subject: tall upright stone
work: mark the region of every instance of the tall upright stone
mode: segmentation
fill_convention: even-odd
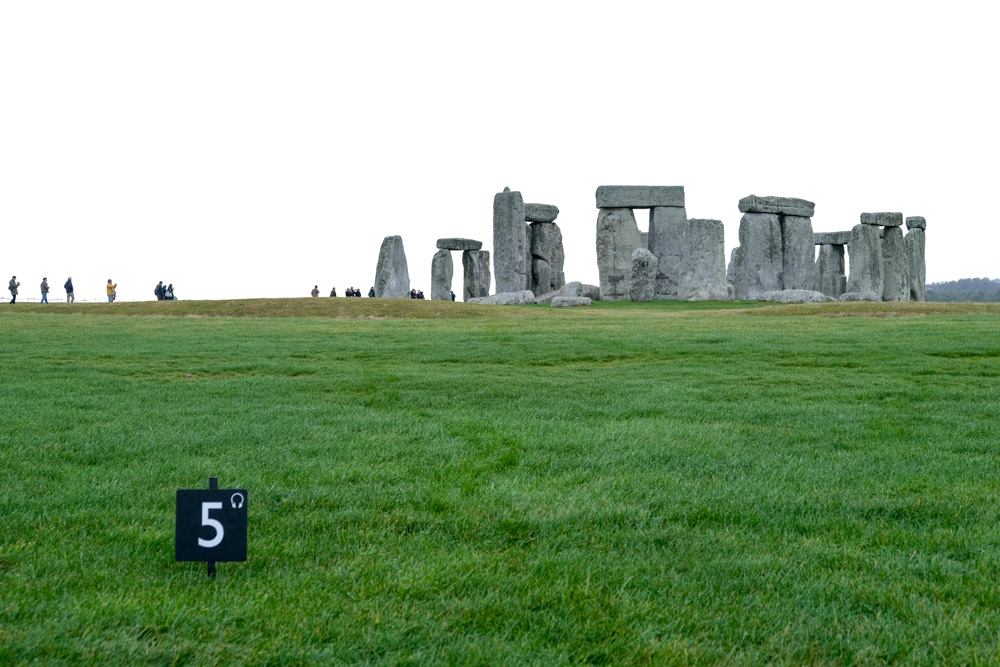
[[[731,285],[735,284],[736,264],[736,259],[739,249],[738,245],[731,250],[729,262],[727,266],[726,279],[727,283]]]
[[[870,224],[858,224],[853,227],[851,240],[848,246],[850,273],[848,281],[847,293],[874,293],[880,297],[883,293],[882,248],[879,232],[880,227]]]
[[[654,300],[658,259],[647,248],[637,247],[632,254],[632,269],[628,292],[629,300],[635,302],[645,302]]]
[[[376,298],[409,298],[410,284],[409,280],[407,262],[401,236],[396,235],[385,237],[381,246],[377,265],[374,285]]]
[[[892,302],[906,301],[910,300],[907,261],[902,228],[898,226],[884,227],[882,242],[883,270],[883,288],[882,297],[883,301]]]
[[[684,252],[677,293],[677,299],[691,301],[728,300],[728,291],[726,279],[726,270],[724,234],[724,224],[718,220],[692,219],[687,222]]]
[[[685,245],[685,236],[688,224],[685,207],[663,206],[650,208],[648,248],[658,259],[656,294],[656,299],[677,299]]]
[[[535,282],[533,270],[533,259],[531,251],[531,223],[524,222],[525,242],[525,263],[526,271],[525,288],[537,294],[537,286]]]
[[[530,224],[531,251],[533,271],[532,282],[535,286],[534,292],[539,295],[560,289],[565,283],[564,269],[565,255],[561,231],[556,223],[536,223]],[[542,260],[547,268],[547,277],[540,277],[534,267],[543,267],[539,264],[534,263],[538,260]]]
[[[509,293],[524,291],[528,283],[527,266],[528,245],[525,230],[526,226],[523,200],[520,192],[505,188],[503,192],[495,195],[493,209],[493,226],[494,240],[493,249],[494,273],[496,281],[496,293]]]
[[[431,287],[431,296],[432,300],[440,300],[451,301],[451,288],[454,269],[450,250],[446,249],[440,249],[435,254],[432,260]]]
[[[465,250],[462,255],[463,273],[464,278],[463,283],[463,301],[482,296],[481,291],[481,280],[480,251],[476,250]]]
[[[631,208],[601,208],[597,222],[596,247],[602,300],[609,301],[624,300],[628,298],[632,267],[632,253],[641,246],[641,236]]]
[[[926,222],[923,217],[916,216],[906,218],[906,224],[908,231],[904,239],[905,250],[907,261],[909,288],[909,299],[912,301],[925,302],[925,281],[926,277],[925,254],[925,236]]]
[[[740,221],[739,238],[740,243],[736,257],[734,291],[736,300],[755,300],[765,292],[781,290],[783,266],[781,225],[778,214],[768,213],[745,213]]]
[[[825,295],[836,299],[846,292],[846,282],[847,284],[844,245],[838,244],[824,244],[819,246],[819,251],[816,263],[816,269],[818,281],[818,290]]]
[[[491,288],[490,251],[485,251],[479,250],[480,272],[480,296],[484,297],[488,296]]]
[[[780,221],[782,233],[782,290],[816,290],[814,235],[810,218],[798,216],[784,215]]]

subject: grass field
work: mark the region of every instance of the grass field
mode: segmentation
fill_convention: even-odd
[[[750,308],[751,304],[596,304],[588,310],[356,299],[0,306],[0,663],[307,663],[994,664],[1000,660],[1000,443],[1000,304],[843,304]],[[178,488],[205,488],[209,477],[249,490],[250,543],[247,563],[222,563],[214,580],[200,564],[174,562],[174,493]]]

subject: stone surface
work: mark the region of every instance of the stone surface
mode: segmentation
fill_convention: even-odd
[[[739,200],[739,211],[743,213],[752,213],[773,214],[806,217],[814,217],[815,204],[809,201],[795,198],[772,196],[761,196],[751,195]]]
[[[736,300],[753,300],[766,291],[780,291],[782,287],[782,274],[783,268],[781,226],[778,214],[746,213],[741,219],[739,233],[739,246],[736,261],[734,292]]]
[[[781,217],[780,221],[782,232],[782,290],[816,290],[817,284],[815,273],[815,251],[814,236],[810,218],[786,215]]]
[[[599,186],[596,192],[596,202],[597,208],[628,208],[681,207],[685,206],[684,186]]]
[[[687,223],[684,250],[677,293],[677,299],[690,301],[729,300],[726,278],[726,267],[724,245],[724,225],[720,220],[690,219]]]
[[[533,264],[533,258],[531,252],[531,223],[524,223],[525,235],[525,260],[526,274],[525,289],[535,292],[538,290],[534,280],[534,275],[532,270]]]
[[[601,299],[600,290],[599,286],[582,283],[578,281],[573,281],[565,285],[561,291],[563,296],[572,297],[586,297],[596,301]]]
[[[633,252],[631,278],[628,292],[629,300],[636,302],[652,301],[655,296],[656,279],[658,260],[647,248],[638,247]]]
[[[824,303],[835,300],[820,292],[812,290],[796,289],[791,290],[785,290],[764,292],[759,295],[758,300],[779,303]]]
[[[551,301],[551,307],[570,307],[591,306],[592,300],[586,297],[566,297],[554,297]]]
[[[485,297],[477,297],[469,300],[467,303],[489,305],[523,305],[535,303],[535,296],[531,291],[525,290],[516,292],[500,293]]]
[[[863,301],[876,302],[881,301],[881,296],[873,292],[846,292],[839,297],[839,301],[844,302],[850,302]]]
[[[525,221],[531,223],[550,223],[555,221],[558,215],[559,210],[556,206],[552,205],[533,203],[524,203]]]
[[[483,297],[488,296],[491,288],[490,253],[489,251],[485,251],[479,250],[480,264],[480,296]]]
[[[685,207],[655,207],[650,210],[648,242],[645,246],[658,258],[656,293],[656,299],[677,299],[685,245],[685,237],[688,225]]]
[[[533,283],[536,287],[535,292],[541,294],[561,288],[565,282],[564,273],[565,254],[563,244],[563,239],[559,225],[552,223],[532,223],[530,227],[530,241],[532,258],[544,260],[550,269],[548,283],[542,283],[543,279],[533,272]]]
[[[825,244],[820,247],[818,257],[816,261],[816,269],[819,291],[827,296],[835,299],[845,292],[847,282],[845,256],[845,246],[841,244]]]
[[[904,244],[904,235],[901,227],[886,227],[882,240],[883,272],[883,288],[882,297],[883,301],[892,302],[909,301],[909,285],[907,259]]]
[[[431,287],[431,299],[450,301],[452,296],[450,296],[454,269],[450,250],[444,249],[440,249],[434,256],[432,260]]]
[[[861,224],[877,226],[893,227],[903,225],[903,219],[902,213],[896,212],[878,212],[874,213],[862,213],[860,217]]]
[[[600,211],[597,222],[596,245],[601,294],[601,298],[606,301],[627,300],[632,268],[632,253],[641,246],[641,238],[633,212],[630,208],[605,208]]]
[[[926,230],[926,221],[924,217],[918,216],[914,216],[912,217],[908,217],[905,219],[906,225],[908,230],[917,229]]]
[[[848,246],[850,270],[847,292],[852,293],[873,292],[881,298],[883,290],[882,255],[882,247],[879,235],[879,228],[873,225],[859,224],[852,229],[852,239]]]
[[[739,246],[732,248],[729,261],[727,267],[726,278],[727,284],[732,285],[735,279],[736,257],[739,250]]]
[[[814,233],[812,242],[816,245],[822,245],[826,244],[835,245],[845,245],[850,242],[852,231],[839,231],[837,232],[830,232]]]
[[[528,244],[525,232],[524,207],[521,193],[507,189],[495,195],[493,207],[493,251],[494,275],[497,293],[518,292],[525,290],[528,282],[526,258],[528,253]]]
[[[410,287],[407,264],[401,235],[385,237],[381,246],[377,264],[374,286],[376,298],[409,298]]]
[[[533,282],[536,288],[532,290],[537,294],[546,294],[554,291],[552,284],[552,268],[544,259],[533,258],[532,265]]]
[[[443,238],[437,240],[437,248],[444,249],[461,251],[468,250],[480,250],[483,242],[470,239],[458,238]]]
[[[466,301],[473,298],[477,298],[482,296],[480,282],[481,278],[480,255],[479,250],[467,250],[462,253],[463,277],[463,300]]]
[[[904,243],[907,262],[908,286],[909,300],[921,302],[925,301],[925,281],[926,277],[925,254],[925,231],[923,227],[910,228],[904,239]]]

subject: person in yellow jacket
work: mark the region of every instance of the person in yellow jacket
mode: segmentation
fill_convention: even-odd
[[[107,285],[107,295],[109,303],[114,302],[116,295],[116,290],[117,284],[112,284],[112,280],[108,278]]]

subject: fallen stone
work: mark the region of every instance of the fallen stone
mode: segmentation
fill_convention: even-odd
[[[556,297],[551,300],[551,307],[571,307],[590,306],[592,302],[591,298],[582,297],[566,297]]]
[[[599,286],[582,283],[578,281],[573,281],[566,284],[561,291],[563,296],[572,297],[586,297],[596,301],[601,300],[600,290]]]
[[[807,200],[787,197],[751,195],[739,200],[739,211],[745,213],[777,214],[812,218],[814,214],[815,204]]]
[[[461,251],[468,250],[480,250],[483,242],[470,239],[458,238],[444,238],[437,240],[437,248],[442,249]]]
[[[462,253],[463,275],[463,301],[482,296],[480,285],[481,276],[480,255],[478,250],[467,250]]]
[[[377,264],[374,286],[376,298],[409,298],[410,287],[407,264],[401,236],[396,235],[385,237],[381,246]]]
[[[836,232],[832,232],[814,233],[812,242],[816,245],[847,245],[850,241],[851,235],[851,231],[840,231]]]
[[[684,186],[599,186],[596,193],[596,202],[597,208],[628,208],[685,207]]]
[[[677,299],[685,247],[685,240],[688,224],[685,207],[655,207],[650,210],[648,243],[645,245],[658,259],[655,299]]]
[[[489,295],[491,287],[490,252],[479,250],[480,276],[480,296],[484,297]]]
[[[770,291],[761,293],[758,297],[758,300],[763,301],[781,303],[824,303],[835,300],[818,291],[801,289]]]
[[[877,212],[875,213],[862,213],[860,217],[861,224],[877,226],[891,227],[900,226],[904,223],[902,213],[896,212]]]
[[[434,256],[432,260],[431,289],[431,300],[451,301],[451,288],[454,269],[450,250],[444,249],[440,249]]]
[[[647,249],[640,247],[633,250],[631,279],[628,292],[629,300],[636,302],[652,301],[655,296],[655,290],[658,259]]]
[[[917,229],[926,230],[926,221],[924,217],[918,216],[912,217],[907,217],[905,221],[908,230]]]
[[[883,272],[883,285],[882,300],[888,302],[894,302],[909,301],[909,293],[910,289],[908,276],[907,261],[902,228],[898,227],[886,227],[882,240]]]
[[[494,238],[493,251],[494,273],[497,293],[518,292],[525,290],[528,282],[528,268],[526,261],[528,246],[525,230],[523,201],[520,193],[505,188],[504,192],[495,194],[493,209],[493,230]]]
[[[601,298],[606,301],[627,300],[632,268],[632,253],[641,246],[641,239],[633,212],[630,208],[605,208],[600,211],[597,223],[596,243],[597,259],[600,281]]]
[[[778,215],[762,213],[745,213],[741,219],[739,233],[739,250],[736,256],[734,291],[736,300],[755,300],[764,292],[781,290],[783,265],[781,227]]]
[[[532,203],[524,203],[525,221],[531,223],[551,223],[555,221],[558,215],[559,210],[556,206],[552,205]]]
[[[873,292],[846,292],[839,297],[839,301],[844,302],[856,302],[860,301],[875,302],[881,301],[881,296]]]
[[[907,263],[909,301],[925,302],[925,280],[926,276],[925,255],[925,231],[923,227],[914,227],[909,230],[904,239],[904,243]]]
[[[468,300],[467,303],[487,305],[526,305],[535,303],[535,296],[531,291],[525,290],[524,291],[505,293],[500,293],[485,297],[479,297]]]
[[[852,238],[848,246],[850,272],[847,289],[847,293],[875,293],[881,298],[884,286],[882,268],[882,247],[879,235],[879,228],[873,225],[859,224],[852,229]]]
[[[720,220],[690,219],[687,223],[684,252],[677,291],[677,299],[691,301],[729,300],[728,294],[724,245],[724,225]]]
[[[818,257],[816,261],[816,270],[818,282],[818,290],[827,296],[835,299],[845,292],[847,283],[845,257],[845,246],[841,244],[823,244],[820,248]]]
[[[781,217],[782,241],[782,282],[783,290],[816,290],[817,282],[815,274],[815,253],[814,236],[810,218],[787,215]]]

